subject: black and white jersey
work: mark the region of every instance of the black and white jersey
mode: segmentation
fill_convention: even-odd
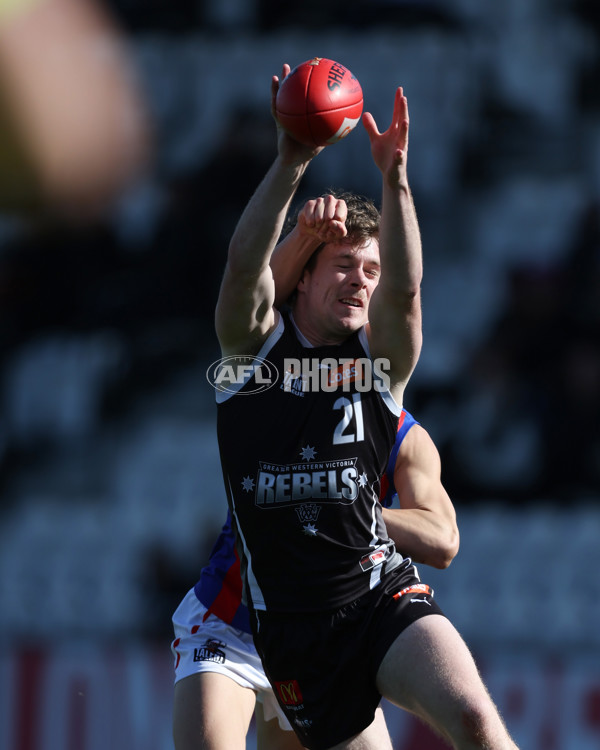
[[[247,603],[254,609],[286,612],[331,609],[342,606],[377,586],[384,572],[402,561],[386,531],[379,502],[380,478],[385,472],[402,411],[388,391],[384,361],[372,362],[364,328],[339,346],[312,347],[300,334],[289,317],[281,315],[279,323],[241,379],[220,380],[217,394],[219,443],[225,486],[236,532]]]

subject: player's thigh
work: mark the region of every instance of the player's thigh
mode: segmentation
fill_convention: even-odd
[[[274,718],[268,721],[264,717],[264,711],[261,703],[257,701],[255,710],[256,724],[257,750],[303,750],[303,746],[293,730],[285,730],[281,728],[278,718]]]
[[[173,715],[173,735],[176,750],[246,750],[246,736],[255,705],[255,694],[253,690],[243,687],[230,678],[222,674],[209,672],[201,672],[185,678],[175,683]]]
[[[380,706],[376,711],[374,720],[369,726],[358,735],[329,749],[330,750],[392,750],[392,744],[383,711]]]
[[[486,720],[495,716],[495,709],[480,676],[472,655],[461,637],[449,620],[442,616],[433,614],[415,621],[399,635],[386,654],[377,673],[377,686],[381,693],[392,702],[429,720],[440,730],[448,731],[452,735],[460,731],[460,727],[466,716],[481,717]]]

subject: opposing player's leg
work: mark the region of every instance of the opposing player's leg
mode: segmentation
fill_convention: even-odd
[[[282,729],[278,718],[272,718],[268,721],[265,717],[265,710],[261,702],[257,701],[255,710],[256,724],[257,750],[303,750],[303,746],[295,734],[291,729],[286,730]]]
[[[377,688],[391,702],[419,716],[458,750],[517,750],[515,745],[485,687],[470,651],[452,624],[443,615],[431,614],[414,622],[401,632],[387,652],[377,672]]]
[[[255,694],[253,690],[243,687],[225,675],[214,672],[203,672],[188,676],[176,683],[175,687],[173,717],[173,736],[176,750],[246,750],[246,736],[255,706]]]
[[[174,659],[175,683],[173,719],[173,732],[176,750],[245,750],[247,733],[256,705],[257,719],[258,750],[301,750],[302,746],[295,735],[269,684],[251,634],[235,628],[209,612],[191,589],[173,614],[174,638],[171,646]]]

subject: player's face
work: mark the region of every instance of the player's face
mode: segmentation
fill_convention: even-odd
[[[371,296],[378,284],[381,273],[378,240],[372,238],[359,247],[336,243],[326,244],[319,254],[314,269],[305,272],[298,286],[297,304],[301,310],[302,321],[309,332],[303,331],[313,343],[338,343],[368,322],[368,312]]]

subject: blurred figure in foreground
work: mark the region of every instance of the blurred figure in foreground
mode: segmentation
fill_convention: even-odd
[[[152,140],[142,92],[136,80],[124,37],[106,9],[92,0],[0,0],[0,210],[27,212],[49,211],[64,218],[84,220],[98,216],[141,174],[149,160]]]

